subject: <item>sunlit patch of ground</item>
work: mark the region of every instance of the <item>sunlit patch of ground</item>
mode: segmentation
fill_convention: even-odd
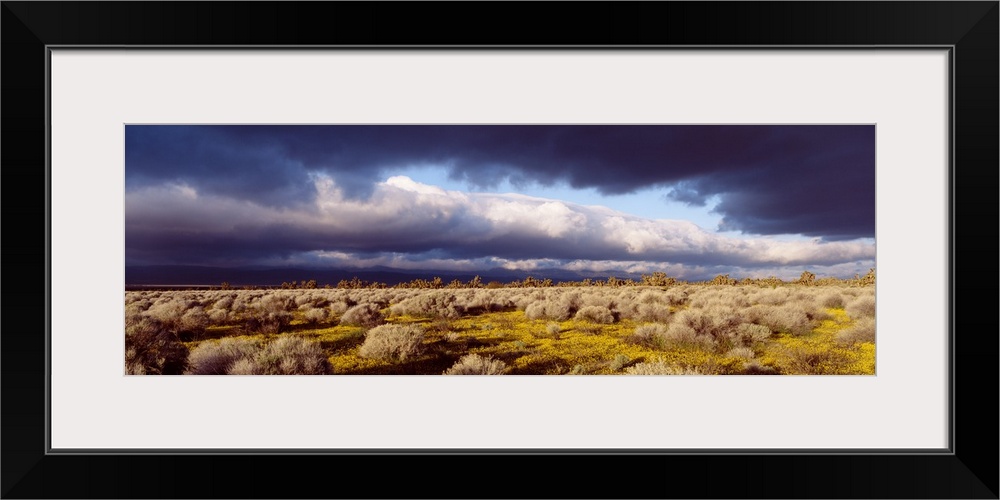
[[[853,345],[841,345],[835,342],[836,333],[852,325],[852,321],[841,307],[826,310],[833,318],[823,321],[809,334],[798,336],[779,334],[768,343],[759,359],[765,365],[773,366],[785,374],[854,374],[875,375],[875,345],[870,342],[863,342]]]

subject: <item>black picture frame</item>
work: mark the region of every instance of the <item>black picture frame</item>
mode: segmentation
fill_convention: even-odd
[[[997,329],[994,316],[979,309],[997,304],[998,104],[998,28],[999,2],[755,2],[529,3],[119,2],[3,2],[2,10],[2,98],[4,190],[4,221],[9,229],[2,256],[9,270],[32,270],[27,279],[11,272],[2,325],[2,497],[9,498],[208,498],[416,497],[746,498],[998,498]],[[948,453],[920,454],[730,454],[702,453],[679,455],[514,453],[313,455],[287,454],[48,454],[46,436],[46,324],[50,278],[47,182],[47,47],[163,46],[401,46],[414,45],[467,47],[690,47],[736,46],[747,47],[950,47],[952,75],[951,317],[953,321],[952,444]],[[367,470],[384,479],[374,484],[363,478]]]

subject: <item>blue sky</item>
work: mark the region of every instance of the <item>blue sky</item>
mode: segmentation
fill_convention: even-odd
[[[713,197],[706,206],[694,206],[672,200],[667,195],[669,189],[661,187],[652,187],[629,193],[604,195],[595,188],[575,189],[562,182],[549,186],[542,185],[532,181],[515,187],[510,181],[505,179],[492,189],[486,190],[449,177],[447,167],[442,166],[422,165],[401,169],[394,175],[404,175],[422,183],[439,186],[447,190],[507,193],[515,193],[543,198],[562,200],[582,205],[602,205],[626,213],[649,219],[677,219],[688,220],[706,229],[715,229],[721,219],[721,215],[710,213],[719,199]],[[734,235],[740,233],[733,231]]]

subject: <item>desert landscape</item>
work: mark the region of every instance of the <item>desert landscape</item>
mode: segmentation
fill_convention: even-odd
[[[441,284],[439,279],[389,287],[355,281],[344,288],[318,288],[314,283],[290,284],[275,290],[212,290],[128,291],[125,302],[125,360],[128,374],[261,375],[297,374],[314,375],[805,375],[873,375],[875,371],[875,308],[874,271],[852,280],[818,279],[806,271],[798,281],[734,279],[722,275],[710,282],[682,283],[662,275],[646,276],[639,282],[611,279],[607,282],[569,283],[539,286],[537,280],[504,284],[461,283]]]
[[[122,354],[125,374],[252,375],[875,375],[875,125],[466,124],[192,125],[125,125],[125,268]]]

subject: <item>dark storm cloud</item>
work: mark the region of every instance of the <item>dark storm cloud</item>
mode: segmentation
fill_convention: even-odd
[[[578,188],[593,188],[604,194],[622,194],[653,187],[669,188],[671,198],[698,206],[717,198],[716,211],[724,217],[724,228],[755,234],[800,233],[832,240],[875,236],[875,126],[539,126],[415,126],[126,126],[126,187],[131,189],[171,182],[187,184],[201,193],[222,195],[275,207],[295,207],[314,200],[313,174],[330,175],[348,198],[366,199],[389,169],[423,164],[446,165],[452,178],[486,190],[506,180],[516,186],[536,182],[545,186],[563,182]]]

